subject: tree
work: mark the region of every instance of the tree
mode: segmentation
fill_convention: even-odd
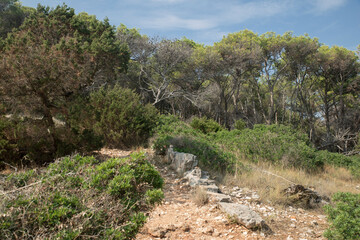
[[[273,32],[269,32],[264,34],[259,37],[259,42],[261,49],[261,76],[263,80],[267,86],[267,89],[270,95],[270,101],[267,121],[268,125],[274,123],[274,119],[277,124],[277,118],[275,118],[275,98],[274,94],[275,89],[283,74],[287,67],[287,63],[282,64],[283,59],[282,58],[286,43],[285,38],[288,33],[283,36],[277,35]]]
[[[284,59],[283,63],[287,64],[286,71],[286,77],[292,89],[292,95],[290,96],[291,108],[291,112],[290,119],[293,113],[298,113],[300,123],[307,125],[310,139],[313,139],[315,128],[315,113],[317,112],[316,107],[317,106],[316,101],[317,99],[315,87],[316,79],[313,72],[317,71],[316,54],[320,46],[317,38],[313,39],[306,35],[304,36],[294,37],[288,34],[286,41],[287,41],[284,54]]]
[[[180,95],[181,89],[176,86],[175,82],[181,80],[182,75],[179,73],[186,62],[190,59],[191,55],[192,49],[187,42],[175,40],[159,40],[156,38],[149,38],[146,36],[141,36],[136,29],[128,29],[123,25],[118,28],[118,38],[126,42],[130,48],[131,54],[130,71],[127,75],[134,79],[138,80],[138,86],[143,95],[148,95],[152,104],[155,105]]]
[[[219,107],[221,115],[223,115],[223,123],[226,127],[230,127],[229,111],[231,100],[234,106],[233,113],[238,113],[238,106],[237,106],[242,85],[251,79],[253,79],[258,75],[259,63],[259,58],[260,49],[258,43],[258,36],[249,30],[245,30],[237,33],[231,34],[223,38],[220,42],[215,44],[213,49],[208,58],[208,64],[205,72],[209,73],[209,80],[214,82],[217,86],[219,90],[220,107]]]
[[[98,21],[94,16],[90,16],[84,13],[76,15],[73,10],[65,5],[59,6],[53,9],[39,5],[36,11],[27,18],[22,26],[7,37],[2,53],[2,70],[4,74],[0,76],[2,97],[7,100],[7,106],[14,113],[20,113],[26,116],[42,118],[53,141],[54,152],[57,150],[60,140],[55,128],[54,117],[60,115],[66,118],[67,111],[66,105],[70,98],[98,81],[115,79],[117,71],[126,69],[128,58],[126,47],[121,45],[115,38],[115,31],[108,21]]]
[[[21,6],[18,0],[0,0],[0,38],[5,38],[9,32],[10,32],[15,28],[17,28],[23,23],[24,19],[34,10],[31,8]]]
[[[333,140],[339,141],[336,145],[339,150],[347,152],[347,144],[344,143],[346,136],[352,125],[345,121],[347,100],[352,94],[356,92],[356,87],[354,88],[359,69],[359,65],[358,58],[354,52],[341,47],[335,46],[330,48],[326,46],[320,48],[318,56],[321,71],[320,86],[321,91],[320,92],[323,104],[327,133],[325,146],[329,146],[334,144]],[[331,123],[333,123],[333,129],[336,133],[337,139],[333,139],[331,136]],[[333,113],[333,121],[331,121],[330,117],[331,109]],[[352,131],[358,131],[355,127]],[[353,118],[349,121],[352,122]]]

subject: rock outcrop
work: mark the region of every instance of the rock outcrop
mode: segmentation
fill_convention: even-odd
[[[260,217],[260,215],[255,212],[250,208],[247,206],[234,203],[219,202],[218,204],[220,209],[224,212],[232,219],[238,223],[239,223],[250,229],[262,229],[266,227],[265,221]]]
[[[202,170],[197,166],[198,162],[195,155],[186,153],[182,153],[174,151],[172,146],[170,146],[167,153],[168,160],[172,165],[176,172],[180,174],[184,174],[184,179],[187,179],[190,186],[193,187],[200,187],[206,190],[207,194],[215,199],[218,203],[219,208],[227,215],[238,223],[250,229],[259,229],[264,232],[271,233],[271,229],[267,225],[263,219],[254,211],[249,207],[241,204],[233,203],[231,197],[228,195],[221,193],[219,188],[214,180],[211,180],[208,172]]]
[[[168,160],[172,165],[175,170],[178,174],[183,174],[186,172],[191,170],[198,165],[198,160],[197,160],[195,155],[189,153],[185,153],[179,152],[174,151],[172,146],[170,146],[167,152],[167,156]]]

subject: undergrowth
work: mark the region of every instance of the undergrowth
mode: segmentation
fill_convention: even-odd
[[[325,233],[324,236],[331,240],[360,239],[360,194],[345,193],[339,192],[333,196],[334,206],[329,205],[325,206],[325,210],[328,215],[328,219],[330,223],[330,226]]]
[[[162,118],[156,131],[156,135],[153,141],[153,146],[157,153],[161,154],[165,154],[166,150],[169,145],[173,145],[176,151],[186,152],[194,154],[199,157],[200,163],[204,166],[211,166],[212,170],[224,171],[234,173],[234,169],[238,169],[242,172],[249,170],[246,163],[256,164],[260,162],[267,162],[273,165],[291,169],[293,168],[305,171],[311,173],[315,173],[323,171],[325,165],[330,165],[336,167],[343,167],[349,169],[355,178],[360,177],[360,157],[350,157],[339,154],[326,151],[317,151],[311,144],[306,134],[297,131],[288,126],[280,125],[255,125],[253,129],[246,128],[241,130],[236,129],[231,131],[220,128],[212,131],[213,122],[207,122],[206,119],[196,119],[189,125],[171,116],[167,116]]]
[[[127,158],[112,158],[102,162],[93,157],[82,157],[78,155],[64,158],[53,163],[45,170],[40,173],[32,170],[25,172],[8,175],[5,187],[7,191],[0,199],[0,239],[31,239],[35,236],[40,239],[132,239],[146,220],[144,212],[162,200],[163,196],[162,187],[163,181],[159,174],[141,153],[136,153]]]

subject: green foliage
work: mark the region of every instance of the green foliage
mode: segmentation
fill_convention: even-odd
[[[216,141],[222,143],[225,147],[231,151],[238,151],[244,155],[248,159],[255,162],[260,161],[268,161],[274,164],[280,164],[286,167],[302,168],[308,171],[315,171],[322,167],[324,163],[321,159],[316,158],[315,149],[309,146],[309,141],[306,135],[294,130],[290,127],[279,125],[255,125],[253,129],[245,129],[241,131],[236,130],[232,131],[225,131],[218,133],[215,137]]]
[[[30,171],[23,173],[9,176],[5,187],[10,190],[15,189],[31,182],[37,181],[30,191],[17,191],[18,195],[13,198],[1,198],[0,203],[0,209],[4,211],[0,216],[0,239],[28,239],[39,234],[45,239],[73,239],[77,237],[86,236],[103,239],[133,239],[141,226],[145,223],[146,218],[142,211],[162,201],[164,196],[161,189],[163,182],[159,174],[151,164],[147,161],[143,153],[134,153],[130,157],[118,159],[114,158],[101,162],[93,157],[82,157],[77,155],[60,159],[45,169],[41,175],[37,175]]]
[[[24,120],[22,124],[24,133],[17,143],[22,156],[26,155],[36,163],[43,164],[36,155],[46,155],[46,160],[72,153],[78,146],[87,150],[99,147],[98,135],[94,135],[93,128],[72,130],[66,121],[69,117],[68,104],[79,94],[84,93],[84,89],[90,85],[98,83],[99,79],[114,80],[118,72],[126,70],[129,58],[129,54],[125,45],[117,41],[115,37],[115,30],[108,20],[100,21],[94,16],[83,13],[76,15],[75,10],[65,5],[50,8],[39,5],[37,9],[31,13],[20,27],[7,36],[2,47],[0,58],[1,62],[1,98],[4,103],[7,112],[18,113]]]
[[[332,165],[336,167],[343,167],[349,169],[354,177],[359,178],[360,178],[360,157],[356,155],[352,156],[346,156],[342,154],[329,152],[330,151],[317,151],[316,154],[316,159],[325,163]]]
[[[247,168],[239,161],[243,158],[256,163],[260,161],[266,161],[271,163],[289,168],[294,168],[303,169],[309,172],[315,172],[321,170],[325,163],[326,164],[350,169],[354,177],[360,177],[360,158],[356,156],[350,157],[341,154],[324,151],[318,151],[311,145],[307,135],[288,126],[280,125],[256,125],[251,129],[246,128],[242,130],[235,129],[231,131],[225,130],[205,134],[190,127],[182,121],[169,117],[165,117],[160,123],[156,131],[156,135],[153,143],[153,147],[157,153],[164,154],[169,145],[173,145],[176,151],[192,153],[198,156],[201,165],[210,167],[214,170],[225,170],[234,171],[234,166],[240,167],[240,171],[247,171]]]
[[[146,197],[146,200],[148,204],[153,205],[157,203],[160,203],[164,197],[164,193],[159,189],[152,189],[154,190],[149,190],[145,193]]]
[[[339,192],[335,194],[332,199],[334,206],[329,205],[325,206],[325,210],[328,216],[328,221],[330,222],[330,226],[323,235],[329,239],[340,240],[360,239],[360,194],[344,193]]]
[[[112,87],[102,88],[95,92],[91,93],[90,98],[86,101],[84,106],[84,100],[76,104],[72,108],[72,122],[76,129],[88,129],[97,136],[102,136],[106,145],[113,147],[128,147],[140,144],[144,144],[152,134],[153,129],[156,125],[158,114],[156,108],[149,104],[143,105],[139,96],[132,90],[123,88],[118,85]]]
[[[40,226],[48,227],[52,227],[63,222],[67,219],[69,219],[74,215],[80,212],[82,207],[80,203],[78,198],[74,196],[64,196],[62,193],[56,192],[49,197],[48,201],[48,205],[43,206],[38,213],[38,220]]]
[[[161,153],[165,154],[167,148],[171,145],[173,145],[175,150],[181,152],[186,152],[191,153],[197,156],[201,165],[207,168],[211,168],[213,170],[223,171],[228,170],[233,170],[232,166],[235,162],[235,158],[233,154],[224,152],[213,140],[212,134],[205,134],[201,131],[196,130],[187,124],[177,119],[177,120],[171,117],[166,117],[166,119],[162,120],[156,131],[156,135],[153,142],[153,147],[157,153]]]
[[[131,155],[132,162],[125,158],[121,159],[111,159],[99,165],[92,171],[90,185],[91,186],[101,190],[107,189],[107,192],[114,197],[126,199],[135,199],[137,196],[137,185],[142,184],[146,184],[156,189],[162,189],[163,181],[160,175],[151,164],[145,160],[143,155],[135,153]]]
[[[242,130],[246,128],[246,122],[244,120],[240,119],[236,120],[234,124],[234,128],[238,130]]]
[[[36,174],[34,170],[27,170],[29,171],[18,173],[14,173],[10,174],[7,178],[7,181],[9,181],[17,187],[22,187],[28,184],[29,182]]]
[[[212,119],[208,119],[205,117],[202,118],[194,117],[191,123],[190,122],[191,127],[195,129],[200,131],[205,134],[216,132],[217,132],[223,129],[223,127],[215,121]]]
[[[0,3],[0,39],[6,37],[8,33],[17,28],[22,24],[24,20],[34,9],[21,6],[21,5],[18,0],[1,0]]]

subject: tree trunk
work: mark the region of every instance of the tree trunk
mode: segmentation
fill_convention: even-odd
[[[53,122],[53,118],[50,108],[51,110],[51,104],[46,95],[41,92],[37,92],[40,97],[42,101],[44,106],[43,109],[44,119],[47,125],[49,133],[53,141],[54,154],[58,149],[58,147],[60,142],[56,134],[56,130],[54,120]]]

